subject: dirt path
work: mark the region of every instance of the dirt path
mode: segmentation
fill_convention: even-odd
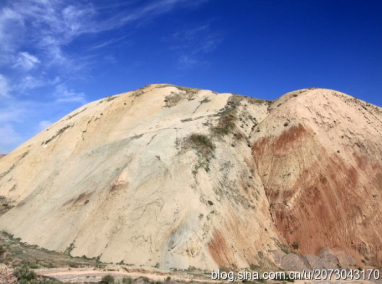
[[[124,277],[129,277],[133,279],[141,277],[146,277],[153,281],[160,281],[164,282],[169,275],[172,280],[184,282],[214,283],[218,282],[211,280],[207,278],[199,278],[192,275],[175,275],[172,273],[165,273],[157,272],[159,273],[140,271],[130,271],[127,269],[121,269],[117,271],[112,271],[94,270],[87,268],[55,268],[53,269],[40,269],[34,270],[37,274],[50,277],[66,283],[87,282],[93,282],[100,281],[102,277],[109,274],[113,276],[117,279],[121,279]]]
[[[40,269],[34,270],[37,274],[54,278],[65,283],[72,283],[95,282],[100,281],[102,277],[108,274],[114,276],[116,280],[120,280],[124,277],[129,277],[133,279],[141,277],[145,277],[154,282],[158,281],[165,282],[167,277],[170,276],[172,281],[177,281],[183,283],[191,282],[202,283],[221,283],[222,281],[214,281],[209,279],[208,275],[203,276],[203,275],[198,276],[185,273],[183,274],[178,274],[170,272],[167,273],[163,272],[140,270],[131,270],[127,268],[112,269],[106,270],[100,270],[85,268],[56,268],[52,269]],[[315,281],[300,280],[293,282],[297,284],[331,284],[335,283],[338,284],[347,283],[351,284],[382,283],[381,280],[375,281],[363,281],[361,280],[357,281],[353,280],[341,281]],[[283,282],[270,280],[266,282],[272,284],[283,283]],[[226,280],[222,282],[228,283]]]

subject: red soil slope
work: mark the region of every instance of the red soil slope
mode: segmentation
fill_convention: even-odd
[[[264,135],[255,141],[252,149],[270,204],[270,210],[275,223],[280,233],[290,245],[295,244],[303,254],[317,254],[322,247],[339,247],[352,255],[358,262],[382,265],[382,212],[380,204],[382,195],[382,187],[381,130],[381,111],[377,108],[361,108],[364,103],[346,96],[337,97],[311,91],[298,98],[293,98],[294,102],[286,102],[278,108],[258,127],[265,132],[290,117],[290,123],[284,123],[277,134]],[[337,117],[349,113],[350,120],[358,122],[348,125]],[[328,123],[322,123],[316,118],[321,116],[334,122],[334,127],[327,129]],[[326,110],[323,106],[337,104],[337,113]],[[362,109],[363,116],[356,115]],[[342,124],[336,126],[336,121]]]

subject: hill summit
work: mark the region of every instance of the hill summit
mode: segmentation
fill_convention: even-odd
[[[166,269],[187,269],[244,268],[258,266],[291,269],[382,265],[382,213],[382,109],[337,91],[314,88],[291,92],[274,101],[268,101],[242,96],[163,84],[157,84],[90,103],[69,114],[0,160],[0,193],[3,204],[0,228],[28,243],[75,256],[85,256],[107,262]]]

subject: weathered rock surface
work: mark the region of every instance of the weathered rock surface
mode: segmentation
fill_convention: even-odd
[[[68,115],[3,158],[0,163],[0,194],[14,207],[0,217],[0,229],[5,230],[26,242],[77,256],[99,257],[101,261],[165,268],[195,268],[206,269],[222,267],[246,268],[252,265],[267,267],[278,265],[277,254],[285,245],[307,255],[318,254],[323,247],[338,248],[337,261],[353,265],[352,259],[375,265],[381,263],[381,211],[380,207],[382,176],[382,112],[380,108],[364,103],[342,93],[322,89],[304,90],[287,94],[274,102],[270,102],[236,95],[165,85],[151,85],[139,90],[107,98],[89,104]],[[307,268],[315,261],[326,266],[313,256],[296,256]],[[295,256],[291,254],[288,261],[293,264]]]
[[[262,131],[253,138],[253,153],[262,182],[264,186],[273,219],[280,234],[291,244],[298,243],[299,251],[305,254],[316,254],[324,247],[333,248],[337,247],[352,255],[359,263],[364,262],[382,265],[382,209],[380,205],[382,196],[382,109],[338,92],[320,89],[297,91],[287,94],[273,103],[271,112],[258,127]]]

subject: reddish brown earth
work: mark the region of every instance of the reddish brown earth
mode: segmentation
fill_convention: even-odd
[[[322,247],[339,248],[351,254],[359,264],[366,263],[382,265],[382,213],[380,205],[382,195],[381,122],[377,117],[381,117],[380,109],[366,108],[370,111],[364,117],[356,117],[364,103],[355,99],[352,105],[347,104],[349,97],[341,96],[339,101],[335,96],[326,99],[323,93],[304,94],[305,98],[295,98],[293,104],[287,102],[274,111],[276,115],[267,117],[259,127],[263,130],[277,123],[277,112],[282,113],[294,120],[284,125],[279,133],[264,136],[256,140],[252,148],[270,205],[271,214],[279,232],[290,245],[295,244],[303,254],[317,254]],[[349,112],[353,109],[353,117],[357,119],[357,123],[353,123],[351,129],[338,117],[344,112]],[[315,122],[316,115],[326,117],[340,125],[334,127],[334,131],[325,129],[328,124]],[[326,105],[337,105],[337,112],[328,112],[324,107]],[[303,107],[295,103],[299,99],[303,102]],[[317,112],[311,110],[317,108]]]
[[[0,154],[0,159],[4,157],[5,155]]]

